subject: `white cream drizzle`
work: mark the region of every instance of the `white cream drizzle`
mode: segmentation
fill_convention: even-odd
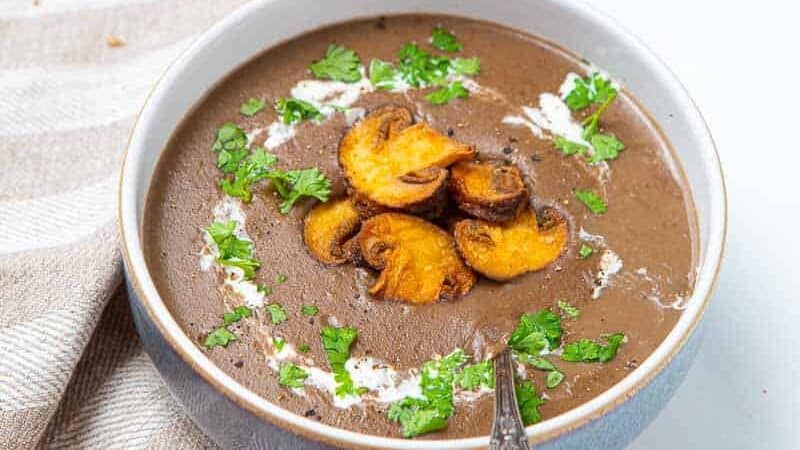
[[[650,292],[643,295],[646,299],[653,302],[661,309],[672,309],[680,311],[684,310],[688,305],[688,299],[681,295],[676,294],[673,300],[665,303],[662,299],[662,294],[657,282],[645,267],[639,267],[634,273],[650,284]]]
[[[592,299],[598,299],[603,291],[610,283],[612,279],[623,267],[623,262],[616,253],[607,249],[603,251],[600,260],[600,268],[595,277],[595,281],[596,285],[592,293]]]

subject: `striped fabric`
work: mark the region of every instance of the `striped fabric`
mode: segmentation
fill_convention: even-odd
[[[59,448],[146,449],[215,448],[173,401],[135,335],[121,283],[121,265],[116,218],[116,186],[120,161],[133,121],[154,81],[173,58],[201,32],[245,0],[0,0],[0,449]],[[119,37],[124,45],[114,45],[112,37]]]

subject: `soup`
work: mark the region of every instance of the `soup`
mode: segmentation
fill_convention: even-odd
[[[381,436],[438,439],[488,435],[493,409],[492,357],[509,347],[516,361],[518,398],[526,425],[548,419],[590,400],[623,378],[657,347],[677,321],[695,283],[697,233],[691,194],[666,137],[635,98],[609,74],[541,39],[493,24],[446,16],[411,15],[354,21],[311,32],[267,50],[218,83],[181,123],[161,156],[148,196],[143,234],[148,265],[163,300],[180,325],[214,363],[251,390],[292,412],[336,427]]]

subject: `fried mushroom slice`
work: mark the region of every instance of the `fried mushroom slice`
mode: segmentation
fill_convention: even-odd
[[[427,304],[441,299],[454,300],[468,293],[477,280],[473,271],[466,266],[459,256],[453,239],[448,233],[436,226],[420,218],[400,213],[384,213],[364,221],[357,238],[361,254],[365,262],[382,273],[368,292],[379,298],[406,302],[416,304]]]
[[[500,281],[508,280],[524,273],[542,269],[557,259],[565,247],[568,234],[568,227],[566,221],[554,208],[543,209],[541,225],[535,211],[529,207],[512,221],[502,224],[493,224],[482,220],[468,219],[458,222],[454,229],[454,235],[460,253],[470,267],[489,278]]]
[[[424,123],[412,124],[413,119],[408,109],[395,106],[387,106],[374,111],[352,127],[340,142],[339,159],[350,189],[350,193],[366,216],[384,211],[404,211],[419,214],[439,210],[446,193],[447,167],[460,160],[473,158],[474,151],[472,147],[456,142]]]
[[[514,219],[520,210],[525,206],[527,198],[527,190],[519,170],[516,166],[504,164],[500,161],[463,161],[456,164],[451,168],[450,189],[454,199],[461,210],[477,218],[492,222],[504,222]]]
[[[346,198],[317,204],[304,218],[304,241],[309,251],[316,260],[328,265],[339,265],[353,260],[357,250],[354,237],[359,229],[360,220],[358,211],[349,199]]]

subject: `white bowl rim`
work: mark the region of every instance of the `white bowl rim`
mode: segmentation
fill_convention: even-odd
[[[148,315],[173,350],[206,381],[235,403],[259,417],[308,438],[333,444],[369,448],[414,449],[446,449],[483,448],[489,444],[489,436],[444,440],[434,440],[389,438],[354,432],[326,425],[293,413],[267,400],[240,384],[216,366],[183,331],[171,315],[157,291],[146,266],[137,220],[137,169],[143,162],[145,131],[153,125],[151,115],[168,95],[168,88],[189,65],[193,55],[230,29],[253,11],[277,0],[256,0],[242,6],[206,31],[169,66],[149,95],[135,123],[123,157],[119,186],[119,219],[123,255],[129,279]],[[723,174],[715,144],[707,125],[691,97],[672,71],[636,37],[614,20],[579,0],[559,0],[563,7],[590,18],[602,26],[612,29],[618,39],[625,39],[634,45],[639,53],[672,86],[672,93],[684,106],[683,111],[692,114],[689,122],[697,136],[702,136],[702,144],[699,149],[703,154],[706,175],[715,182],[710,188],[711,208],[707,249],[704,253],[692,297],[677,324],[651,355],[634,370],[612,387],[580,406],[526,428],[529,442],[542,442],[576,429],[614,409],[647,385],[672,359],[681,349],[702,317],[718,279],[727,233],[727,200]]]

